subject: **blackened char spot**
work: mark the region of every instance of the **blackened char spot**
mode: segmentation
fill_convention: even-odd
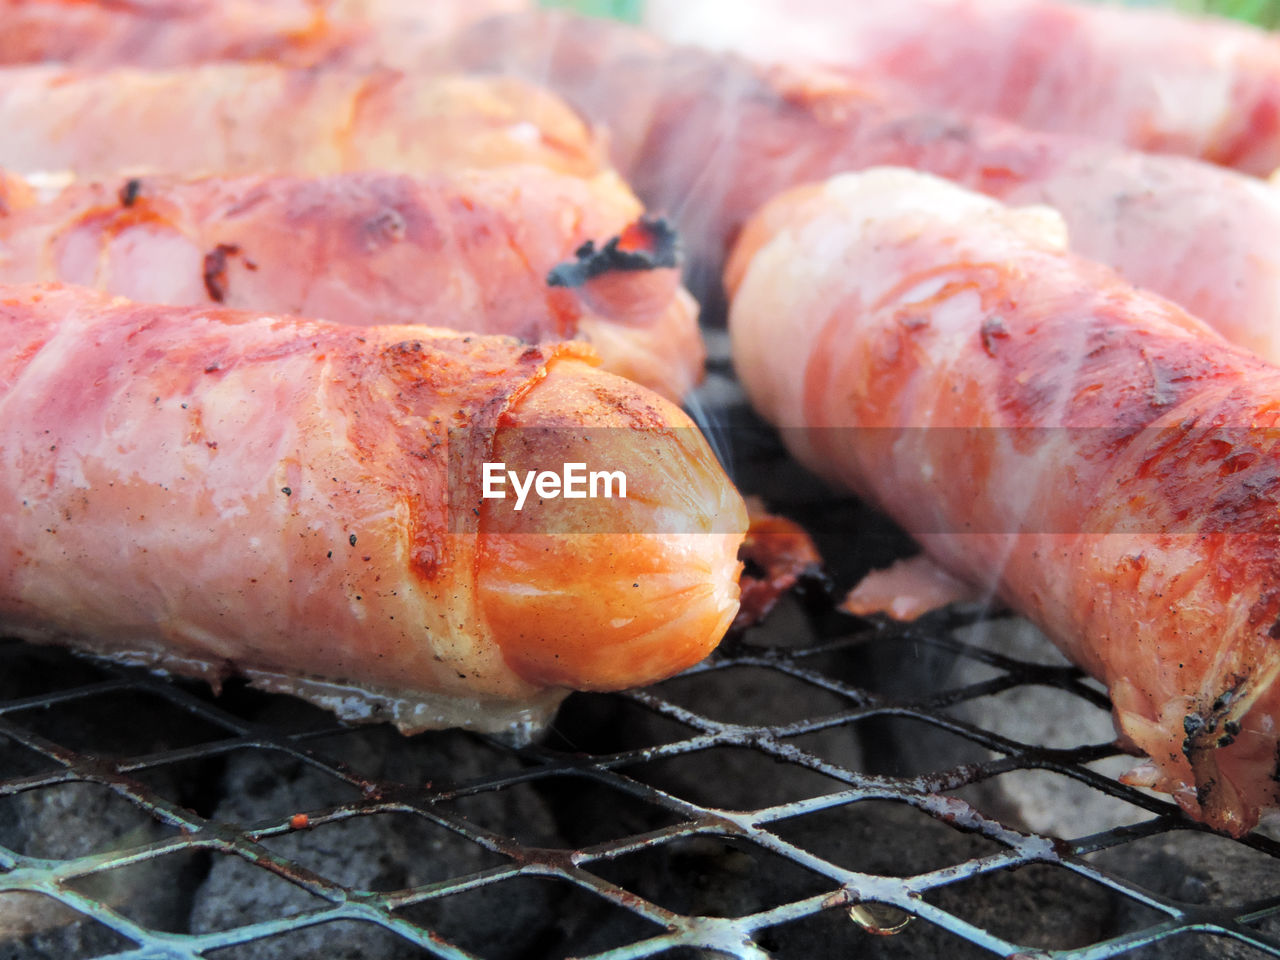
[[[212,300],[218,303],[224,302],[227,290],[227,261],[230,256],[238,254],[240,250],[238,246],[225,244],[218,244],[212,251],[205,255],[203,266],[203,278],[207,293]]]
[[[993,358],[996,354],[996,340],[1009,338],[1009,331],[999,316],[992,315],[985,319],[981,328],[981,338],[985,351]]]
[[[576,260],[555,266],[547,276],[547,285],[554,287],[578,287],[598,276],[611,271],[644,271],[678,266],[681,252],[678,236],[674,228],[663,218],[642,218],[629,226],[619,235],[607,241],[603,247],[597,249],[593,241],[587,241],[575,251]]]
[[[393,344],[387,348],[387,353],[393,356],[404,356],[412,354],[421,354],[424,349],[424,343],[420,340],[405,340]]]
[[[1216,747],[1224,747],[1232,745],[1239,734],[1241,729],[1239,722],[1234,720],[1227,719],[1223,721],[1222,725],[1223,733],[1218,738],[1216,742]],[[1211,733],[1216,728],[1218,716],[1215,717],[1208,728]]]
[[[1197,784],[1196,793],[1197,802],[1202,808],[1207,805],[1216,784],[1216,779],[1209,779],[1204,782]]]
[[[387,207],[365,223],[366,242],[370,249],[375,249],[382,245],[402,241],[407,233],[407,223],[405,217],[399,211],[392,207]]]
[[[137,200],[139,196],[141,188],[141,181],[137,178],[130,178],[121,188],[119,192],[119,199],[121,206],[127,208],[132,207]]]
[[[1229,706],[1237,696],[1240,684],[1237,682],[1214,700],[1212,708],[1215,712],[1220,712]]]

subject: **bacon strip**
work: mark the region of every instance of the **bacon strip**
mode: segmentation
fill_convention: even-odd
[[[739,554],[745,563],[740,583],[740,609],[733,625],[734,629],[743,629],[762,623],[782,597],[800,583],[803,578],[818,579],[822,577],[822,558],[812,538],[800,525],[787,518],[769,513],[762,501],[753,497],[747,501],[750,524]]]
[[[609,172],[588,180],[523,166],[412,177],[375,173],[344,174],[321,178],[274,176],[180,180],[162,177],[127,178],[72,184],[41,204],[38,185],[0,174],[0,200],[9,212],[0,218],[0,283],[59,281],[84,285],[147,303],[223,306],[315,317],[348,324],[413,323],[516,336],[534,344],[579,336],[596,346],[605,367],[677,400],[700,379],[703,355],[693,300],[680,285],[676,241],[668,231],[659,238],[661,249],[629,249],[610,259],[604,251],[646,231],[640,204],[617,176]],[[556,281],[587,242],[592,275],[572,284]]]
[[[651,210],[671,213],[702,273],[691,278],[696,294],[718,277],[725,248],[754,210],[784,188],[842,173],[885,164],[922,169],[1013,204],[1048,203],[1064,214],[1076,251],[1115,268],[1130,281],[1168,297],[1214,325],[1224,336],[1280,362],[1280,192],[1253,178],[1183,158],[1153,156],[1094,141],[1029,131],[1008,123],[927,109],[866,79],[818,72],[757,68],[738,58],[666,45],[650,35],[616,24],[546,13],[497,19],[472,28],[450,49],[462,65],[512,72],[550,86],[591,119],[607,127],[615,162]]]
[[[738,610],[736,553],[746,528],[745,508],[697,430],[676,407],[629,381],[591,369],[589,350],[571,345],[525,346],[513,340],[410,326],[351,327],[226,310],[143,306],[76,288],[5,287],[0,302],[0,621],[6,631],[37,640],[67,641],[113,657],[212,679],[240,673],[269,688],[291,690],[358,719],[391,719],[405,731],[452,724],[499,730],[543,719],[569,688],[612,689],[654,681],[700,659],[717,643]],[[517,469],[557,470],[570,461],[627,473],[627,499],[531,499],[524,507],[482,495],[486,461]]]
[[[1113,272],[1065,253],[1061,221],[1049,209],[1011,209],[933,178],[900,169],[845,176],[785,194],[763,210],[741,238],[728,271],[734,361],[751,398],[805,464],[875,500],[952,572],[997,591],[1110,689],[1118,728],[1158,768],[1157,788],[1171,792],[1188,813],[1219,830],[1242,835],[1280,800],[1277,772],[1280,656],[1280,371],[1227,342],[1168,301],[1125,285]]]
[[[982,600],[982,595],[968,583],[958,580],[923,554],[897,560],[888,568],[872,570],[852,588],[840,605],[840,609],[855,615],[884,614],[899,621],[913,621],[928,613],[954,603]]]

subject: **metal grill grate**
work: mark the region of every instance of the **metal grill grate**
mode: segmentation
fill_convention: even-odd
[[[359,734],[326,721],[295,731],[246,719],[279,699],[232,690],[229,705],[136,672],[104,667],[104,679],[31,695],[9,683],[0,713],[0,732],[7,741],[0,795],[6,801],[73,783],[97,784],[175,833],[138,843],[127,835],[104,851],[55,861],[0,847],[0,889],[50,896],[121,937],[111,955],[129,958],[255,956],[252,945],[333,920],[371,925],[435,957],[469,957],[474,931],[445,930],[417,907],[443,904],[432,916],[450,926],[450,899],[490,889],[489,910],[520,914],[513,903],[530,895],[509,885],[536,878],[570,884],[585,894],[585,916],[616,915],[566,932],[555,915],[532,918],[525,955],[599,955],[619,958],[662,955],[679,946],[743,957],[788,956],[816,936],[879,946],[848,917],[849,905],[862,900],[891,905],[920,918],[896,937],[905,945],[931,924],[998,955],[1102,958],[1191,931],[1220,935],[1280,957],[1280,938],[1259,925],[1280,914],[1277,891],[1251,902],[1189,904],[1138,883],[1090,857],[1189,827],[1167,802],[1117,784],[1088,766],[1115,753],[1105,743],[1058,750],[1019,742],[949,716],[946,708],[1014,688],[1065,691],[1091,712],[1106,701],[1071,668],[1022,663],[954,638],[953,630],[973,618],[954,615],[919,627],[862,626],[844,635],[793,648],[738,642],[668,686],[572,702],[551,744],[514,751],[493,740],[459,734],[428,734],[403,741],[396,749],[437,762],[439,738],[465,738],[494,767],[482,776],[455,783],[443,768],[428,786],[372,781],[333,757],[326,746]],[[135,919],[155,890],[133,890],[123,901],[93,892],[92,879],[194,850],[210,858],[235,857],[254,871],[267,871],[310,895],[312,905],[224,930],[168,932]],[[971,881],[1036,864],[1071,873],[1147,910],[1146,922],[1096,943],[1038,952],[968,917],[965,895],[940,900],[935,894]],[[494,864],[446,872],[430,882],[381,892],[342,884],[304,855],[284,856],[272,849],[273,839],[296,835],[299,851],[334,846],[324,833],[345,821],[390,814],[417,818],[492,857]],[[268,770],[293,762],[359,792],[354,802],[305,806],[247,824],[184,807],[148,773],[227,758],[246,751],[269,757]],[[1146,811],[1145,820],[1068,842],[1020,831],[984,816],[954,794],[1008,771],[1050,770]],[[883,820],[881,839],[892,856],[896,836],[909,847],[926,820],[989,842],[982,854],[904,877],[848,868],[832,830],[803,830],[808,818],[889,800],[922,814],[919,825],[904,826],[901,816]],[[998,754],[925,776],[888,776],[851,768],[803,745],[807,736],[843,732],[875,719],[915,720]],[[38,731],[54,714],[105,697],[167,707],[178,742],[199,730],[197,743],[176,746],[163,730],[159,750],[111,755],[68,748]],[[885,642],[904,651],[932,651],[989,666],[992,678],[904,699],[850,684],[826,666]],[[621,834],[571,850],[521,838],[531,812],[524,798],[469,816],[468,800],[529,789],[553,800],[575,792],[639,808]],[[687,706],[715,675],[748,668],[769,673],[844,708],[783,723],[764,716],[758,725],[726,721]],[[727,776],[708,756],[730,748],[766,761],[772,780],[736,766],[767,794],[807,774],[800,797],[747,810],[724,809],[691,798],[699,776],[650,773],[664,762],[691,761],[710,778]],[[740,915],[691,915],[688,895],[654,880],[679,874],[692,862],[702,888],[743,888],[744,878],[770,877],[770,894]],[[84,673],[85,666],[62,652],[1,645],[6,677]],[[622,711],[631,730],[672,732],[643,747],[610,741],[608,714]],[[73,833],[94,827],[87,810],[44,827]],[[1274,858],[1280,845],[1257,834],[1235,845]],[[744,783],[706,784],[710,794],[742,795]],[[657,724],[631,722],[636,714],[652,715]],[[586,749],[570,749],[579,735],[592,742]]]
[[[792,597],[762,626],[726,643],[707,663],[650,690],[570,697],[545,742],[520,749],[457,730],[404,738],[385,728],[349,728],[304,704],[232,684],[216,699],[196,683],[172,682],[13,641],[0,642],[0,906],[0,957],[243,958],[324,957],[611,957],[1012,956],[1094,960],[1115,956],[1280,956],[1280,844],[1261,833],[1233,842],[1186,822],[1167,800],[1115,782],[1123,764],[1108,739],[1107,700],[1093,681],[1039,649],[988,642],[1019,621],[975,609],[944,611],[911,625],[856,620]],[[824,547],[833,560],[869,566],[868,552],[901,553],[901,536],[826,494],[791,511],[837,543],[861,543],[862,554]],[[757,426],[743,428],[722,359],[706,395],[730,430],[738,462],[778,459],[776,442]],[[738,470],[766,494],[804,489],[787,471]],[[1050,788],[1005,790],[1002,783],[1048,777]],[[887,934],[906,914],[917,918],[893,936]]]

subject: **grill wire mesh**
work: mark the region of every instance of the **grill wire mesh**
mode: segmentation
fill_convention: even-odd
[[[1070,719],[1051,737],[1030,738],[988,718],[1062,716],[1106,721],[1108,702],[1096,684],[1050,656],[1012,654],[983,638],[1017,622],[998,610],[952,608],[907,625],[842,616],[812,583],[806,595],[789,597],[764,625],[731,639],[706,663],[649,690],[571,696],[546,739],[525,747],[455,730],[404,738],[383,726],[351,728],[309,705],[231,684],[216,698],[205,688],[14,641],[0,641],[0,931],[0,958],[106,956],[122,958],[433,957],[861,957],[1006,956],[1092,960],[1115,956],[1280,956],[1280,844],[1261,831],[1238,842],[1210,834],[1185,820],[1168,800],[1118,783],[1119,754],[1106,735],[1090,742]],[[838,582],[907,550],[901,536],[856,505],[809,489],[733,392],[721,343],[702,405],[712,409],[741,484],[785,505],[818,536]],[[1059,785],[1018,807],[989,786],[1028,774]],[[1039,805],[1058,813],[1053,831],[1026,828]],[[1101,800],[1102,822],[1084,815]]]

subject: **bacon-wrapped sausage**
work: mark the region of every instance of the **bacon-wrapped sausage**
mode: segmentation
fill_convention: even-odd
[[[669,37],[721,46],[766,59],[808,60],[848,66],[899,82],[930,103],[971,112],[1001,116],[1035,129],[1092,136],[1144,150],[1193,156],[1264,176],[1280,166],[1280,42],[1266,32],[1239,22],[1161,10],[1055,0],[803,0],[765,0],[745,6],[723,0],[651,0],[646,9],[650,24]]]
[[[700,659],[719,639],[737,612],[737,549],[746,527],[745,508],[699,433],[676,407],[629,381],[592,369],[586,347],[540,346],[419,326],[350,327],[236,311],[141,305],[76,288],[5,287],[0,302],[0,618],[4,630],[35,639],[65,640],[114,657],[213,679],[239,673],[268,688],[291,690],[354,715],[389,718],[406,730],[455,724],[493,730],[543,717],[569,688],[609,689],[653,681]],[[486,462],[520,476],[578,462],[590,471],[625,473],[625,499],[615,476],[607,498],[555,498],[540,478],[524,503],[494,495]]]
[[[1277,764],[1280,706],[1280,371],[1232,345],[1174,305],[1124,284],[1110,270],[1068,255],[1061,220],[1046,208],[1012,209],[923,174],[887,169],[847,176],[787,193],[765,208],[740,239],[728,271],[734,360],[751,399],[806,464],[868,496],[915,534],[932,556],[959,575],[995,587],[1011,605],[1038,623],[1077,663],[1108,684],[1120,732],[1151,759],[1145,782],[1173,794],[1186,811],[1221,831],[1244,834],[1278,801]]]
[[[387,70],[356,72],[288,69],[264,64],[219,64],[172,71],[117,70],[79,71],[49,66],[13,67],[0,72],[0,166],[19,173],[59,171],[108,176],[137,171],[234,174],[273,171],[318,174],[364,169],[420,174],[434,170],[530,163],[571,175],[590,176],[605,170],[603,150],[579,118],[555,96],[515,79],[418,76]]]
[[[1211,323],[1230,339],[1280,362],[1280,192],[1256,179],[1183,158],[1153,156],[1089,140],[1032,132],[1007,123],[923,109],[860,78],[754,67],[736,57],[671,46],[622,25],[546,13],[497,19],[465,32],[454,53],[465,64],[507,70],[550,85],[591,119],[608,127],[615,161],[650,209],[671,212],[692,255],[717,274],[724,248],[755,209],[786,187],[876,165],[907,166],[944,177],[1012,204],[1047,203],[1059,209],[1068,223],[1077,252],[1113,266],[1132,283],[1159,292]]]
[[[318,318],[349,324],[412,323],[516,336],[533,343],[581,337],[595,345],[606,369],[630,377],[677,401],[700,378],[703,356],[694,301],[680,285],[675,234],[661,222],[644,221],[640,203],[614,173],[586,180],[528,166],[414,177],[375,173],[341,174],[323,178],[268,176],[190,180],[151,177],[71,184],[44,203],[37,197],[42,188],[15,176],[0,175],[0,230],[0,283],[58,281],[89,286],[144,302],[183,305],[214,304]]]

